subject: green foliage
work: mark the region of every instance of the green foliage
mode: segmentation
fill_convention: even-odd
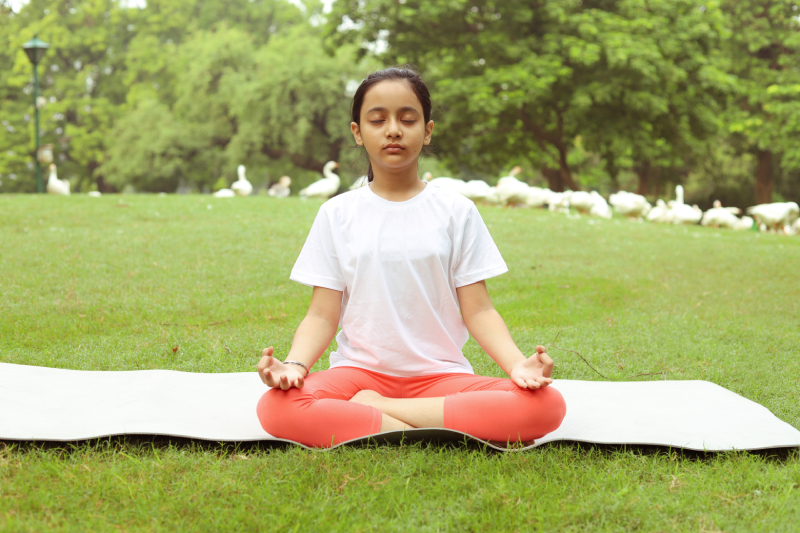
[[[675,183],[687,183],[687,200],[706,206],[715,194],[744,205],[773,198],[795,198],[800,188],[800,82],[800,25],[795,1],[716,0],[699,4],[690,0],[543,0],[533,3],[522,0],[337,0],[327,15],[318,0],[293,3],[283,0],[151,0],[144,9],[123,7],[122,0],[32,0],[17,13],[0,3],[0,192],[30,191],[34,188],[31,66],[19,46],[36,32],[52,46],[40,66],[42,94],[49,100],[42,112],[42,142],[53,144],[60,177],[71,179],[74,190],[119,190],[128,185],[142,191],[209,190],[221,176],[233,181],[237,164],[245,164],[257,190],[288,173],[296,190],[316,179],[326,160],[340,160],[344,185],[363,172],[364,155],[351,147],[348,112],[352,87],[370,71],[395,62],[417,64],[431,84],[435,103],[434,169],[439,173],[491,181],[518,163],[524,167],[523,179],[553,188],[632,189],[652,197],[668,195]]]

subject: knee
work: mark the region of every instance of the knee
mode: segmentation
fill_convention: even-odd
[[[526,418],[530,421],[535,421],[531,438],[537,439],[556,430],[561,424],[566,414],[566,404],[563,397],[560,392],[551,386],[549,386],[530,392],[527,403]]]
[[[543,397],[541,400],[543,404],[542,409],[545,414],[543,428],[545,430],[542,436],[556,430],[561,424],[566,414],[566,404],[564,398],[558,390],[550,386],[548,386],[538,391]]]
[[[286,428],[287,424],[287,418],[295,418],[299,398],[300,400],[300,389],[292,388],[285,391],[278,388],[274,388],[267,391],[260,399],[255,410],[262,428],[272,436],[279,437],[282,430]]]

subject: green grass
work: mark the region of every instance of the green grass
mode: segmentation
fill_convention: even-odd
[[[699,454],[654,449],[554,444],[523,453],[498,454],[461,446],[408,445],[340,449],[327,453],[261,446],[228,446],[156,439],[119,438],[67,445],[0,442],[0,531],[224,530],[337,531],[794,531],[800,521],[800,456],[799,452]],[[263,347],[272,344],[284,354],[310,298],[310,290],[287,279],[320,203],[259,197],[226,200],[197,196],[54,197],[0,195],[0,361],[75,369],[122,370],[157,368],[199,372],[252,371]],[[716,230],[570,218],[538,210],[480,209],[511,271],[488,282],[493,299],[520,347],[529,354],[538,343],[549,345],[559,379],[603,380],[577,356],[554,349],[551,344],[577,351],[610,379],[705,379],[765,405],[780,418],[800,429],[800,277],[800,239]],[[472,340],[464,349],[479,374],[503,375]],[[326,368],[327,354],[316,368]]]

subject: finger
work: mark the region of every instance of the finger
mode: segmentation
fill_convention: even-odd
[[[267,357],[271,357],[273,355],[274,351],[274,347],[272,346],[269,347],[263,350],[262,355],[263,356]]]
[[[283,390],[288,390],[288,388],[290,388],[288,377],[284,374],[280,376],[280,388]]]
[[[263,373],[263,379],[264,383],[271,387],[273,387],[275,381],[271,371],[269,369],[265,369]]]
[[[527,382],[528,388],[532,389],[536,389],[540,387],[540,383],[536,380],[531,378],[527,380]]]
[[[537,345],[536,348],[537,353],[545,353],[546,351],[545,347],[540,345]]]
[[[298,388],[302,388],[304,385],[304,377],[299,377],[301,378],[298,378],[296,387]]]
[[[554,361],[550,356],[545,353],[541,353],[538,355],[543,365],[542,373],[544,377],[549,378],[552,374],[554,366]]]
[[[520,378],[516,378],[513,380],[515,384],[521,388],[525,389],[528,387],[527,386],[524,379]]]

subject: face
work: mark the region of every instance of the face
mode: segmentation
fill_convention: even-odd
[[[410,166],[416,167],[418,156],[423,146],[429,144],[434,123],[430,120],[426,125],[421,103],[409,84],[402,80],[387,80],[378,83],[370,88],[365,95],[360,114],[360,125],[355,122],[351,123],[351,129],[357,144],[365,146],[374,169],[378,167],[391,172],[401,171]]]

